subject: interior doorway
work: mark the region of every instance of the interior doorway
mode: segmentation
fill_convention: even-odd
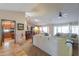
[[[15,32],[16,28],[16,22],[12,20],[3,20],[2,18],[1,22],[2,30],[2,43],[7,42],[8,40],[8,42],[12,40],[15,42],[16,42],[16,37],[14,36],[16,36]]]

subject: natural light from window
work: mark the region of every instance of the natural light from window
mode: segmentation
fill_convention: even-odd
[[[76,34],[78,34],[79,36],[79,26],[78,25],[74,26],[70,26],[71,28],[71,30],[69,29],[69,25],[64,25],[66,26],[54,26],[54,35],[57,33],[71,33],[69,32]]]
[[[48,27],[47,26],[44,26],[40,27],[40,32],[43,33],[48,33],[49,31]]]

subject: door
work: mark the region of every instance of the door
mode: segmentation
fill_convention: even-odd
[[[16,37],[15,33],[15,30],[16,22],[11,20],[1,20],[2,32],[2,43],[5,42],[7,42],[8,40],[8,42],[12,40],[14,40],[14,42],[16,42],[15,35]]]

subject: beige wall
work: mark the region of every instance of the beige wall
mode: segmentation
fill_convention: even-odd
[[[1,45],[1,25],[0,26],[0,47]],[[1,23],[1,20],[0,22]]]
[[[24,25],[25,28],[27,25],[26,20],[25,22],[26,18],[25,20],[25,14],[20,12],[7,11],[4,11],[0,10],[0,19],[2,19],[15,20],[17,25],[18,22],[19,23],[23,23]],[[22,39],[21,34],[23,33],[25,36],[25,32],[26,28],[23,29],[25,30],[17,30],[17,26],[16,27],[16,40]],[[22,37],[25,38],[25,37],[26,36]]]

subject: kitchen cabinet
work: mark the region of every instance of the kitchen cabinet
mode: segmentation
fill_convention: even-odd
[[[57,51],[57,39],[56,41],[54,37],[53,39],[51,38],[49,37],[51,36],[41,36],[37,35],[33,37],[33,45],[39,48],[50,55],[57,55],[58,54]]]
[[[33,45],[39,48],[50,55],[55,56],[72,56],[72,47],[68,47],[66,43],[66,39],[68,38],[59,37],[51,36],[47,36],[35,35],[33,38]]]

